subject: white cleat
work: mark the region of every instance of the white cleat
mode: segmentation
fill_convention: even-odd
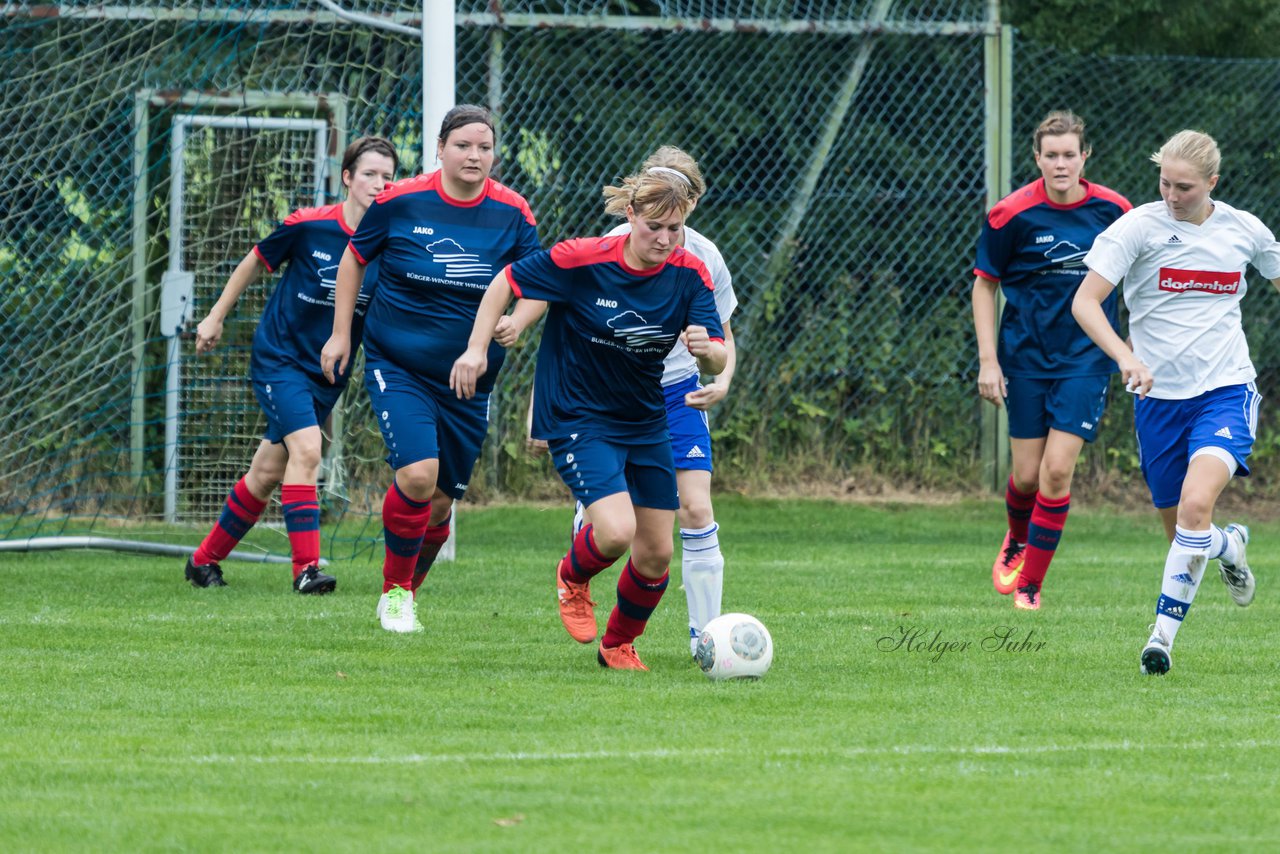
[[[1246,526],[1230,522],[1224,529],[1224,533],[1235,541],[1237,560],[1235,564],[1229,564],[1224,560],[1220,560],[1220,575],[1235,603],[1242,607],[1247,607],[1253,601],[1255,593],[1255,579],[1249,568],[1246,557],[1246,550],[1249,539],[1249,532]]]
[[[381,596],[377,608],[377,613],[382,629],[399,633],[423,632],[423,628],[416,616],[416,604],[410,591],[398,586]]]
[[[1156,625],[1151,625],[1152,633],[1141,654],[1141,673],[1148,675],[1165,675],[1171,667],[1171,643]]]

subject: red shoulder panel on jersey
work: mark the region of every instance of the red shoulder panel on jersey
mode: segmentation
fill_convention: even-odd
[[[997,229],[1002,228],[1015,217],[1019,214],[1033,207],[1047,202],[1047,197],[1044,189],[1043,178],[1034,181],[1022,187],[1005,197],[992,208],[988,215],[988,221],[991,227]]]
[[[1101,199],[1114,203],[1124,212],[1128,212],[1133,207],[1127,198],[1115,191],[1102,185],[1096,184],[1091,184],[1095,197]]]
[[[682,247],[677,247],[667,261],[672,265],[693,270],[698,273],[704,284],[708,289],[714,291],[714,287],[708,270],[703,262],[695,255]]]
[[[550,251],[551,260],[560,269],[570,269],[597,263],[606,263],[620,260],[622,244],[626,241],[624,236],[575,238],[556,243]]]
[[[525,198],[517,192],[498,182],[490,179],[488,191],[488,196],[497,202],[509,205],[520,210],[529,225],[533,226],[537,225],[533,214]]]
[[[345,223],[341,211],[341,202],[329,205],[318,207],[300,208],[289,215],[284,221],[284,225],[295,225],[302,222],[336,219],[345,227]]]
[[[434,172],[420,175],[393,182],[385,186],[382,192],[374,199],[378,203],[384,203],[401,195],[435,189],[439,169]]]

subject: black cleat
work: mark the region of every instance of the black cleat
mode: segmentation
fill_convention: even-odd
[[[218,587],[224,587],[228,585],[223,578],[222,571],[218,563],[214,562],[200,565],[195,565],[190,557],[185,566],[185,577],[192,585],[199,588]]]
[[[335,577],[320,572],[317,566],[313,565],[308,567],[295,578],[293,584],[294,590],[301,594],[321,595],[333,592],[336,587],[337,581]]]

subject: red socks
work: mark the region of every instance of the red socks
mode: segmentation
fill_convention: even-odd
[[[251,494],[243,477],[235,485],[225,501],[223,509],[217,522],[193,555],[192,562],[196,565],[215,563],[225,559],[258,520],[266,506],[266,501],[260,501]]]
[[[320,515],[316,486],[309,484],[285,484],[282,488],[282,500],[284,520],[291,546],[293,565],[293,574],[295,578],[307,567],[318,564],[320,556]]]
[[[393,479],[384,499],[383,510],[385,552],[383,593],[389,592],[394,585],[411,590],[415,566],[429,520],[430,500],[420,502],[407,498]]]
[[[436,526],[428,525],[425,530],[421,547],[416,559],[411,590],[415,593],[424,581],[442,547],[448,539],[450,532],[452,514]]]
[[[1013,540],[1024,544],[1028,542],[1028,528],[1037,496],[1037,492],[1027,493],[1018,492],[1011,475],[1007,485],[1005,501],[1008,518],[1008,529]]]
[[[587,523],[578,533],[573,542],[572,547],[561,563],[563,579],[576,584],[584,584],[604,569],[612,565],[621,556],[607,557],[598,550],[595,542],[593,525]]]
[[[652,613],[661,599],[669,581],[669,572],[665,572],[660,579],[652,580],[639,575],[634,567],[630,559],[620,575],[617,586],[617,603],[610,615],[602,642],[603,647],[613,648],[632,642],[643,632]]]
[[[1047,499],[1037,495],[1034,509],[1030,516],[1029,537],[1024,562],[1016,582],[1019,588],[1031,583],[1041,586],[1060,539],[1070,507],[1070,494],[1058,499]]]

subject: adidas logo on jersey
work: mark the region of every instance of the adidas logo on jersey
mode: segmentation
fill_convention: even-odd
[[[1180,245],[1181,242],[1178,236],[1174,233],[1167,241],[1167,245]]]
[[[705,454],[699,446],[695,445],[687,452],[686,457],[688,459],[694,459],[705,458]]]
[[[1223,437],[1223,438],[1232,439],[1233,437],[1228,427],[1225,426],[1214,432],[1214,436]]]

